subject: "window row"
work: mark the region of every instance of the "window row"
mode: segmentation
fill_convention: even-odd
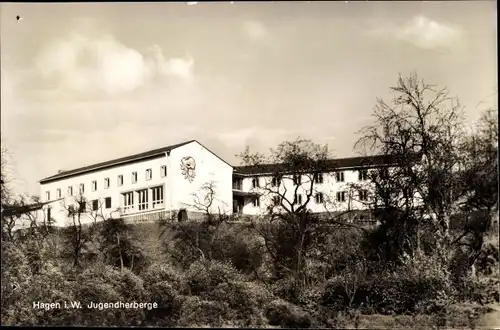
[[[146,170],[145,175],[145,180],[148,181],[153,178],[153,172],[151,168]],[[138,173],[139,172],[135,171],[131,173],[131,183],[138,183]],[[160,166],[160,177],[167,177],[167,169],[166,165]],[[117,175],[117,186],[122,186],[124,183],[124,175]],[[111,185],[111,180],[109,177],[104,179],[104,189],[108,189]],[[97,180],[93,180],[91,184],[91,191],[97,191],[98,187],[98,183]],[[73,186],[68,186],[67,191],[67,196],[74,196],[74,191]],[[79,185],[79,193],[82,194],[85,192],[85,184],[81,183]],[[56,198],[62,198],[62,189],[58,188],[56,191]],[[45,191],[46,197],[45,195],[47,201],[51,200],[50,191]]]
[[[364,181],[369,180],[369,170],[358,170],[358,181]],[[323,173],[317,173],[313,175],[313,179],[315,184],[324,184],[324,178]],[[338,172],[335,172],[335,180],[338,182],[345,182],[345,174],[342,170]],[[271,181],[271,186],[274,187],[280,186],[282,179],[281,177],[273,177]],[[300,185],[302,182],[302,175],[293,175],[293,181],[294,185]],[[260,188],[260,178],[255,176],[252,180],[252,188]],[[387,169],[381,169],[381,177],[387,177],[388,173]],[[239,181],[235,183],[238,187],[242,187]]]
[[[90,210],[95,211],[99,210],[100,209],[110,209],[112,206],[112,202],[111,197],[105,197],[103,202],[97,199],[95,200],[90,201]],[[88,208],[87,201],[83,200],[85,201],[82,201],[78,202],[78,210],[77,208],[76,210],[74,205],[69,205],[68,207],[68,211],[70,215],[72,215],[76,213],[83,213],[87,212]]]
[[[124,193],[122,195],[123,202],[122,203],[124,212],[142,211],[150,209],[154,209],[159,208],[163,206],[164,199],[164,195],[163,186],[159,186],[153,188],[143,189],[135,191]]]
[[[323,204],[325,199],[324,198],[324,193],[319,192],[314,195],[314,200],[316,204]],[[346,202],[346,191],[341,191],[336,193],[336,202]],[[368,200],[368,190],[358,190],[358,197],[360,201],[364,201]],[[302,194],[295,194],[293,204],[301,205],[303,200]],[[282,196],[274,196],[272,200],[274,205],[280,205],[282,202]],[[260,199],[261,198],[257,197],[253,199],[253,206],[258,207],[260,206]]]

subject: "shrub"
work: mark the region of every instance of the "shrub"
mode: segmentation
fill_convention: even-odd
[[[148,296],[144,289],[142,279],[126,269],[121,272],[115,268],[107,265],[98,264],[94,267],[86,270],[76,278],[78,285],[78,296],[83,298],[82,304],[97,303],[101,302],[106,303],[122,302],[126,303],[135,301],[140,303]],[[101,310],[95,309],[82,309],[82,321],[84,325],[139,325],[145,317],[145,311],[140,309],[105,309]]]
[[[500,294],[499,290],[499,286],[500,280],[495,277],[474,277],[470,276],[463,280],[459,288],[459,299],[466,301],[476,302],[483,305],[494,303],[498,303]]]
[[[212,259],[221,261],[228,260],[240,271],[245,274],[251,274],[262,265],[264,258],[264,253],[261,240],[254,233],[247,230],[242,230],[239,225],[226,224],[222,224],[216,234],[211,247],[211,255]]]
[[[174,326],[179,318],[180,316],[182,305],[182,298],[169,281],[161,281],[148,286],[149,292],[149,301],[154,302],[158,304],[158,308],[146,312],[146,322],[151,325]]]
[[[265,314],[268,320],[268,324],[274,326],[279,326],[287,328],[309,328],[311,325],[311,320],[309,315],[300,308],[281,299],[271,301],[266,307],[265,310]]]
[[[446,280],[440,277],[417,277],[401,273],[394,273],[360,278],[357,282],[351,297],[346,291],[346,283],[349,279],[344,276],[337,276],[330,279],[321,300],[322,304],[331,306],[336,309],[342,309],[349,305],[350,299],[352,299],[352,308],[359,308],[368,313],[374,312],[387,315],[392,314],[401,314],[417,312],[421,310],[423,306],[429,306],[427,312],[437,312],[440,307],[441,300],[447,301],[447,294],[449,289]]]
[[[191,265],[186,274],[188,284],[192,294],[198,295],[202,292],[211,290],[221,283],[227,283],[231,281],[237,282],[245,280],[240,272],[230,263],[226,262],[212,261],[204,261],[202,262],[196,262]]]
[[[145,270],[140,274],[144,282],[145,287],[148,288],[152,286],[157,283],[164,282],[169,283],[172,288],[180,293],[185,293],[187,286],[187,280],[185,275],[179,270],[174,266],[167,263],[161,264],[156,263],[151,265]]]
[[[191,327],[220,327],[224,322],[224,316],[229,314],[227,304],[220,302],[203,300],[202,298],[195,296],[190,296],[185,298],[182,304],[181,313],[180,313],[178,325],[182,327],[190,326]]]

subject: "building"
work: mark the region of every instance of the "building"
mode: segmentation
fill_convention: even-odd
[[[324,171],[317,173],[303,173],[299,175],[286,172],[284,164],[268,164],[253,166],[236,166],[233,178],[233,212],[244,214],[255,215],[263,213],[271,207],[279,206],[283,203],[278,199],[283,198],[287,201],[283,204],[292,203],[297,206],[306,203],[307,195],[311,197],[307,204],[307,208],[313,213],[353,211],[366,211],[371,185],[368,173],[375,169],[388,173],[396,163],[389,156],[370,156],[368,157],[354,157],[328,160]]]
[[[387,176],[397,163],[388,156],[354,157],[328,160],[323,171],[316,173],[286,173],[283,164],[266,164],[255,166],[239,166],[233,167],[195,140],[68,171],[64,171],[40,181],[43,202],[61,200],[44,208],[44,217],[54,219],[57,225],[65,225],[74,219],[70,214],[80,214],[82,224],[111,217],[120,217],[131,222],[148,222],[163,218],[170,218],[184,209],[189,218],[199,216],[201,212],[208,211],[212,213],[237,214],[252,216],[265,213],[270,208],[278,207],[283,199],[297,206],[307,203],[307,208],[312,212],[320,213],[328,212],[358,211],[369,216],[368,208],[371,183],[368,173],[376,169]],[[213,187],[213,194],[208,203],[206,198]],[[206,203],[211,206],[205,210]]]
[[[72,215],[79,216],[82,224],[114,217],[121,217],[130,222],[147,222],[164,217],[171,216],[174,211],[185,210],[188,217],[197,216],[202,211],[197,203],[203,203],[207,194],[206,186],[210,185],[214,189],[215,196],[208,211],[228,214],[232,213],[232,179],[233,167],[195,140],[182,143],[130,156],[112,160],[68,171],[61,171],[57,174],[40,180],[41,200],[45,202],[61,199],[58,203],[53,203],[44,208],[43,216],[52,218],[56,226],[65,226],[74,219]]]

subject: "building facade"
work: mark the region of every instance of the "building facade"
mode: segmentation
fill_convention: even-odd
[[[279,212],[284,207],[291,210],[292,204],[295,209],[305,204],[307,209],[314,213],[322,213],[337,214],[349,212],[350,216],[355,216],[356,220],[369,222],[374,220],[368,209],[374,207],[374,185],[370,176],[376,171],[377,175],[388,176],[392,174],[397,164],[390,156],[380,156],[354,157],[328,160],[324,171],[316,173],[286,174],[285,166],[278,164],[269,164],[253,166],[236,166],[233,178],[233,212],[242,214],[253,215],[264,214],[271,209],[275,212]],[[418,202],[412,191],[410,199],[412,203]]]
[[[148,222],[167,217],[180,210],[185,210],[187,214],[194,216],[202,211],[198,204],[203,202],[208,192],[206,188],[210,186],[213,191],[213,200],[208,211],[228,214],[232,213],[232,179],[233,167],[195,140],[130,156],[59,173],[40,181],[41,197],[44,202],[59,200],[43,209],[43,217],[53,219],[56,226],[65,226],[73,221],[75,213],[83,224],[113,217],[120,217],[131,222]]]
[[[372,170],[389,176],[396,163],[387,156],[354,157],[328,160],[325,168],[321,172],[294,174],[285,172],[283,164],[267,164],[255,166],[239,166],[233,167],[195,140],[179,144],[56,174],[40,181],[42,202],[52,202],[43,209],[43,217],[53,219],[56,225],[65,226],[73,221],[76,213],[83,224],[118,216],[130,222],[149,222],[162,218],[170,218],[184,209],[189,218],[198,216],[205,212],[254,216],[264,214],[271,208],[277,210],[284,205],[296,207],[306,204],[308,210],[315,213],[354,211],[365,211],[369,208],[373,185],[369,177]]]

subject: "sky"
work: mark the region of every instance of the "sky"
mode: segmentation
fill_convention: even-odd
[[[12,188],[18,193],[39,194],[38,180],[62,171],[195,139],[232,164],[240,165],[237,155],[248,146],[254,151],[265,152],[282,141],[305,138],[327,145],[335,157],[347,157],[357,155],[353,149],[358,130],[371,122],[371,114],[378,98],[390,99],[390,88],[397,83],[398,74],[406,75],[415,72],[428,83],[448,88],[453,96],[458,96],[465,108],[468,120],[473,120],[489,106],[497,106],[496,1],[312,2],[218,2],[189,5],[185,3],[0,3],[1,95],[1,125],[2,145],[8,149]]]

